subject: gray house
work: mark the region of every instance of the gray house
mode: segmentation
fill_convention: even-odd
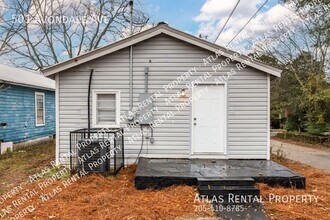
[[[70,132],[77,129],[86,128],[89,123],[87,99],[90,95],[90,128],[112,127],[125,129],[125,156],[129,163],[134,161],[138,155],[153,158],[206,158],[229,159],[270,159],[270,113],[270,76],[280,77],[281,71],[264,63],[174,29],[164,23],[122,40],[55,65],[43,70],[44,74],[56,79],[57,136],[56,155],[57,161],[70,151]]]

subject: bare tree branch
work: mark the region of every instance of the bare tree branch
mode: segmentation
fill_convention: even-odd
[[[129,21],[127,18],[129,14],[129,9],[127,6],[130,0],[99,0],[95,1],[83,0],[6,0],[10,2],[4,18],[7,18],[3,26],[0,26],[1,31],[8,35],[6,42],[0,44],[0,48],[5,47],[11,54],[15,65],[33,69],[40,69],[79,55],[87,51],[92,50],[123,37],[129,26]],[[134,10],[133,23],[135,32],[140,30],[148,23],[148,16],[144,13],[138,10]]]

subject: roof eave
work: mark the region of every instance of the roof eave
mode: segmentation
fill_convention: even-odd
[[[221,50],[226,57],[230,57],[234,52],[220,46],[188,34],[183,32],[176,29],[171,28],[165,25],[160,25],[155,27],[154,27],[127,38],[121,40],[114,43],[89,52],[76,57],[54,65],[49,67],[42,70],[45,76],[50,76],[57,73],[84,63],[97,58],[111,53],[150,38],[159,34],[164,33],[175,38],[177,38],[192,44],[214,52]],[[248,65],[264,72],[277,77],[281,77],[282,70],[278,69],[260,61],[254,60]],[[241,55],[237,60],[237,62],[244,62],[247,56]]]
[[[113,44],[102,47],[86,53],[70,59],[54,65],[41,70],[45,76],[49,76],[60,72],[67,69],[84,63],[94,59],[93,57],[100,57],[111,53],[123,48],[127,47],[156,35],[162,33],[161,28],[162,25],[151,28],[145,31],[123,39],[113,43]],[[109,49],[107,48],[112,47]]]
[[[17,85],[19,86],[32,88],[44,90],[55,91],[55,86],[54,88],[46,87],[32,85],[28,84],[20,83],[9,81],[2,81],[0,80],[1,83],[3,83],[11,85]]]
[[[164,29],[165,29],[164,33],[176,38],[178,37],[174,35],[175,33],[180,35],[184,34],[189,39],[191,39],[187,42],[195,45],[209,50],[214,52],[218,52],[219,50],[223,51],[223,54],[227,57],[229,57],[233,55],[233,53],[237,53],[235,51],[231,51],[218,45],[211,43],[207,41],[185,33],[179,30],[174,29],[166,30],[166,25]],[[260,70],[277,77],[281,77],[281,72],[283,71],[270,65],[257,60],[253,60],[249,66],[253,67]],[[242,62],[246,60],[243,58],[248,58],[247,56],[243,55],[242,55],[235,61]],[[196,42],[200,42],[197,45]]]

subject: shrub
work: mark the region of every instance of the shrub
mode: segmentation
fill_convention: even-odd
[[[285,132],[284,132],[280,133],[277,133],[276,137],[283,139],[287,139],[291,140],[305,142],[305,143],[316,144],[314,143],[321,144],[330,145],[330,136],[326,136],[314,135],[306,133]]]

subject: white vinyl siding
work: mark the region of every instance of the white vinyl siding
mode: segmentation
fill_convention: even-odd
[[[35,95],[35,114],[36,126],[41,126],[45,125],[45,95],[44,93],[36,92]]]
[[[176,112],[175,104],[182,102],[182,98],[167,106],[165,99],[181,91],[190,80],[182,82],[168,93],[164,93],[163,86],[175,80],[183,73],[193,67],[197,67],[197,71],[193,76],[198,76],[208,72],[213,73],[212,64],[221,62],[225,58],[221,58],[204,67],[203,60],[214,53],[190,44],[165,35],[160,35],[133,46],[133,106],[137,106],[139,99],[139,94],[144,92],[145,66],[149,66],[148,93],[163,92],[164,96],[154,101],[154,106],[158,106],[158,111],[154,116],[154,121],[170,110],[175,111],[175,115],[154,129],[154,143],[143,149],[141,156],[172,158],[188,158],[190,151],[191,132],[190,119],[190,106],[178,112]],[[69,132],[78,129],[87,127],[87,98],[89,71],[86,67],[92,66],[94,70],[92,84],[92,90],[119,90],[121,94],[120,114],[125,114],[129,109],[129,49],[126,48],[73,68],[61,72],[59,86],[59,118],[60,154],[68,153],[69,147]],[[248,67],[239,72],[228,80],[227,103],[227,148],[228,158],[267,159],[267,103],[268,99],[267,92],[267,74],[258,70]],[[129,143],[129,138],[140,131],[139,127],[125,131],[125,156],[135,160],[142,142]],[[231,69],[235,67],[235,62],[228,65],[214,76],[221,76]]]
[[[93,127],[119,127],[120,125],[120,120],[119,122],[120,114],[120,92],[118,91],[98,90],[93,92]]]

